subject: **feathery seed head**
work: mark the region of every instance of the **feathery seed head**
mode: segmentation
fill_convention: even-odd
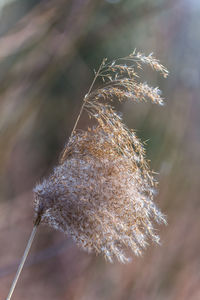
[[[159,239],[153,227],[153,220],[158,223],[165,222],[165,218],[153,202],[154,191],[156,183],[148,166],[143,146],[134,133],[123,124],[121,119],[111,106],[103,101],[114,97],[123,100],[127,98],[140,101],[149,98],[155,103],[162,104],[158,88],[154,89],[145,84],[135,82],[136,75],[132,65],[118,65],[114,62],[106,64],[105,60],[96,74],[108,80],[102,88],[89,93],[85,98],[84,107],[97,122],[97,126],[86,131],[74,132],[70,138],[62,154],[59,165],[55,168],[50,176],[35,187],[35,200],[34,204],[36,216],[41,215],[41,222],[70,235],[80,247],[88,251],[104,255],[106,259],[112,262],[114,257],[123,262],[129,261],[124,251],[129,248],[137,255],[141,254],[150,239],[159,244]],[[138,63],[139,58],[142,62],[148,63],[157,70],[161,71],[162,67],[152,56],[144,57],[137,53],[134,60]],[[135,54],[131,54],[128,58],[132,61]],[[117,72],[113,77],[112,72]]]

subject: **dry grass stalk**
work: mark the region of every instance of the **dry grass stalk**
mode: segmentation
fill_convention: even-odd
[[[133,131],[128,129],[110,104],[105,102],[116,99],[123,101],[128,99],[141,102],[148,99],[157,104],[163,104],[159,89],[150,87],[145,83],[138,82],[137,68],[142,69],[142,63],[150,65],[153,69],[160,72],[165,78],[168,74],[167,70],[151,55],[147,56],[135,51],[125,58],[109,63],[104,59],[97,72],[87,94],[85,95],[83,103],[68,142],[61,156],[60,163],[48,178],[37,184],[34,189],[35,199],[34,203],[35,213],[35,224],[8,295],[7,300],[11,299],[13,293],[38,227],[39,223],[44,223],[71,236],[80,247],[88,251],[103,255],[108,261],[112,262],[115,256],[122,263],[129,261],[124,250],[129,248],[137,255],[141,254],[150,239],[159,244],[159,237],[155,232],[153,221],[160,223],[166,223],[165,218],[153,201],[154,192],[156,184],[145,157],[145,150]],[[84,109],[97,121],[97,126],[86,131],[75,132],[81,114]],[[101,77],[104,83],[103,87],[92,91],[93,85],[98,77]],[[125,59],[128,64],[121,64]]]
[[[165,218],[153,202],[154,191],[156,183],[148,166],[143,146],[136,136],[134,132],[128,129],[110,104],[105,102],[115,99],[122,101],[128,99],[141,102],[148,99],[157,104],[163,104],[159,89],[150,87],[145,83],[138,82],[137,68],[142,68],[141,62],[149,65],[165,77],[169,72],[151,55],[147,56],[134,52],[125,58],[129,65],[121,64],[122,59],[109,63],[104,59],[98,71],[95,75],[95,79],[100,76],[104,82],[104,86],[94,91],[90,89],[84,100],[81,110],[85,109],[97,122],[97,126],[82,132],[75,132],[75,128],[61,156],[60,163],[49,177],[35,187],[35,205],[36,217],[41,214],[41,221],[71,236],[79,246],[88,251],[104,255],[111,263],[115,257],[122,262],[129,261],[123,249],[130,248],[137,255],[142,253],[142,249],[148,244],[149,239],[159,243],[159,237],[155,232],[152,221],[165,222]]]

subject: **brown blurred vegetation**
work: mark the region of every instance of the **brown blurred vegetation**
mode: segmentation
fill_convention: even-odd
[[[129,103],[117,108],[123,111],[124,121],[132,128],[136,128],[138,136],[147,143],[147,155],[151,160],[151,165],[159,174],[159,193],[156,200],[160,208],[168,217],[168,226],[160,228],[162,247],[150,246],[142,258],[133,258],[132,264],[126,265],[106,263],[103,258],[90,255],[79,250],[70,239],[66,239],[62,234],[45,227],[40,228],[27,263],[12,299],[67,299],[96,300],[101,299],[130,300],[134,299],[147,300],[200,300],[200,206],[199,202],[200,188],[200,116],[199,112],[200,62],[199,52],[200,46],[200,5],[198,0],[150,0],[111,0],[107,1],[87,0],[67,0],[33,1],[17,0],[1,7],[0,26],[0,199],[0,298],[5,299],[32,226],[33,211],[32,204],[32,188],[41,177],[47,174],[57,162],[60,153],[71,131],[83,97],[87,90],[93,77],[93,69],[97,67],[104,56],[112,59],[129,54],[135,47],[147,54],[153,52],[170,71],[169,79],[164,80],[146,69],[146,78],[142,78],[161,88],[167,101],[163,108],[148,104],[134,104]],[[84,115],[79,124],[79,128],[87,128],[88,120]]]

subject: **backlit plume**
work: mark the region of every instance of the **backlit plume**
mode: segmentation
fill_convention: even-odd
[[[100,88],[92,91],[93,84],[84,99],[81,113],[84,108],[96,122],[96,126],[85,131],[73,131],[63,152],[59,163],[50,176],[39,183],[34,189],[35,197],[34,203],[36,218],[40,216],[42,222],[71,236],[78,245],[89,252],[93,252],[104,255],[111,263],[115,257],[122,262],[128,262],[126,251],[130,248],[136,255],[140,255],[151,239],[159,244],[159,237],[155,232],[153,222],[166,223],[165,218],[153,201],[156,183],[147,163],[143,146],[136,136],[134,132],[126,127],[109,102],[116,99],[121,101],[125,100],[142,101],[149,99],[154,103],[163,104],[159,89],[150,87],[145,83],[139,82],[138,69],[142,69],[142,63],[147,64],[166,77],[169,72],[151,55],[147,56],[134,52],[127,57],[110,63],[104,60],[95,75],[95,80],[100,76],[105,84]]]

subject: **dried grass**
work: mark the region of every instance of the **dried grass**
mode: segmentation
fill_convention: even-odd
[[[145,151],[143,146],[136,136],[134,131],[128,129],[109,102],[115,99],[123,101],[128,99],[141,102],[150,99],[153,103],[162,105],[163,101],[158,88],[153,88],[139,81],[138,70],[142,68],[142,63],[150,65],[153,69],[160,72],[165,78],[168,74],[167,70],[151,55],[147,56],[135,51],[126,57],[109,63],[105,58],[95,74],[94,80],[85,98],[70,138],[60,158],[60,163],[49,177],[36,186],[34,190],[35,196],[35,206],[36,218],[41,217],[41,222],[46,223],[72,237],[80,247],[88,251],[103,255],[108,260],[112,262],[114,257],[123,262],[129,261],[125,252],[128,247],[137,255],[141,254],[150,239],[159,244],[159,237],[154,229],[153,222],[166,223],[165,218],[153,201],[156,184],[145,156]],[[90,116],[96,120],[97,126],[86,131],[76,132],[76,126],[84,108]],[[104,83],[102,87],[92,91],[93,85],[98,77],[101,77]],[[127,64],[122,64],[125,60]]]

